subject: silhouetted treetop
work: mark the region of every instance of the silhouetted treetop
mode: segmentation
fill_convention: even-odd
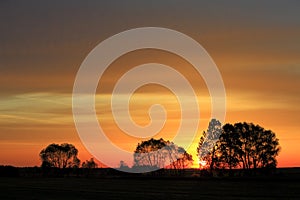
[[[169,168],[180,169],[186,168],[191,166],[193,162],[192,156],[185,151],[185,149],[176,145],[172,142],[163,140],[162,138],[157,140],[152,138],[150,140],[144,141],[138,144],[134,153],[134,167],[140,167],[161,168],[165,167]]]
[[[96,162],[95,163],[94,158],[90,158],[90,160],[86,160],[86,161],[82,163],[82,168],[89,168],[87,169],[97,168],[98,166]]]
[[[77,156],[78,155],[78,151],[75,147],[74,145],[66,143],[61,144],[61,145],[52,143],[54,144],[49,145],[44,149],[39,154],[42,161],[42,167],[49,167],[64,168],[79,167],[80,163],[80,161]]]
[[[206,133],[200,138],[199,145],[197,149],[198,153],[199,161],[204,160],[208,165],[210,169],[218,168],[219,169],[225,169],[242,168],[246,170],[260,168],[274,168],[277,166],[277,162],[276,158],[280,150],[279,141],[276,137],[275,133],[270,130],[266,130],[261,126],[250,123],[242,122],[244,123],[226,124],[222,127],[222,131],[218,141],[214,142],[214,147],[209,146],[210,151],[204,151],[208,145],[205,145],[205,141]],[[207,154],[203,154],[207,152]]]
[[[214,164],[214,160],[213,157],[215,156],[210,156],[215,154],[215,146],[222,132],[222,127],[221,122],[215,119],[212,119],[209,123],[208,128],[206,132],[204,131],[200,139],[197,149],[197,155],[199,159],[200,163],[203,162],[207,164],[205,165],[210,165],[211,167],[212,168]]]

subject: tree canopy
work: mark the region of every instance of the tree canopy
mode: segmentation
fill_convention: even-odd
[[[90,160],[86,160],[86,161],[82,163],[82,168],[89,168],[87,169],[97,168],[98,166],[98,165],[94,160],[94,158],[90,158]]]
[[[49,145],[44,149],[39,154],[42,161],[42,167],[49,167],[64,168],[68,168],[79,167],[80,163],[80,161],[77,156],[78,155],[78,151],[75,147],[74,145],[66,143],[61,144],[61,145],[52,143],[54,144]]]
[[[214,164],[215,158],[214,160],[215,150],[216,150],[215,146],[222,132],[222,128],[221,124],[218,120],[214,119],[212,119],[209,123],[209,124],[208,128],[206,132],[204,130],[203,134],[200,139],[197,149],[197,155],[199,159],[200,163],[203,163],[203,165],[207,165],[211,167],[212,168]]]
[[[223,126],[219,140],[215,142],[213,147],[209,146],[210,150],[204,151],[207,146],[205,143],[206,133],[200,139],[198,149],[197,149],[199,160],[206,161],[210,169],[218,168],[221,169],[226,169],[241,168],[247,170],[259,168],[274,168],[277,166],[277,162],[276,158],[280,150],[279,141],[276,137],[275,133],[270,130],[266,130],[261,126],[250,123],[242,122],[244,123],[236,123],[233,125],[228,123]]]
[[[176,145],[172,142],[163,140],[162,138],[157,140],[152,138],[152,139],[142,142],[138,144],[134,153],[134,167],[139,167],[160,168],[164,168],[164,167],[168,168],[181,169],[186,168],[191,166],[193,162],[192,156],[186,152],[183,148]]]

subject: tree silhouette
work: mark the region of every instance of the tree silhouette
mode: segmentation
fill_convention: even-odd
[[[158,140],[151,138],[151,139],[147,141],[143,141],[142,143],[138,143],[138,144],[135,151],[134,152],[134,165],[137,166],[141,167],[142,166],[156,167],[158,168],[164,165],[163,154],[163,152],[157,150],[161,149],[166,146],[166,143],[162,138]]]
[[[260,168],[273,168],[277,166],[277,162],[276,157],[280,150],[279,141],[276,137],[275,133],[270,130],[266,130],[260,126],[249,123],[243,122],[245,123],[238,123],[234,124],[234,128],[238,137],[236,142],[240,145],[240,149],[238,149],[237,153],[239,161],[242,165],[243,169]]]
[[[61,144],[61,145],[52,143],[54,144],[49,145],[44,149],[39,154],[42,161],[42,167],[49,167],[64,168],[79,167],[80,163],[80,161],[77,156],[78,152],[74,145],[66,143]]]
[[[210,140],[209,131],[215,132],[213,131],[219,132],[220,128],[214,128],[213,124],[220,125],[214,120],[212,120],[206,133],[200,138],[199,145],[197,149],[199,160],[206,161],[210,169],[218,168],[219,169],[230,169],[230,171],[234,168],[242,168],[245,170],[260,168],[275,168],[277,164],[276,156],[277,156],[280,150],[279,141],[276,137],[275,133],[270,130],[266,130],[260,126],[252,123],[237,123],[233,125],[229,124],[225,124],[222,128],[222,132],[218,141]]]
[[[89,168],[87,169],[97,168],[98,166],[96,162],[95,162],[93,158],[90,158],[90,160],[86,160],[86,161],[82,163],[82,168]]]
[[[236,131],[234,126],[230,124],[225,124],[222,129],[222,133],[217,144],[216,151],[216,164],[217,168],[226,168],[230,169],[230,174],[232,169],[237,167],[238,165],[239,167],[239,158],[241,143],[239,134]]]
[[[129,167],[125,161],[121,160],[119,164],[119,169],[125,170],[129,171]]]
[[[185,150],[184,152],[180,158],[179,158],[175,161],[174,161],[170,167],[174,169],[184,169],[189,168],[193,165],[193,161],[194,161],[191,154],[188,154]],[[181,148],[180,146],[179,148]]]
[[[222,127],[220,122],[216,119],[212,119],[209,123],[209,125],[207,131],[203,133],[198,144],[197,151],[197,155],[199,159],[200,163],[204,163],[212,169],[214,168],[216,159],[215,155],[216,151],[216,144],[218,141],[222,131]]]
[[[138,144],[134,153],[134,167],[140,167],[161,168],[165,167],[169,168],[180,169],[186,168],[191,166],[193,162],[192,156],[186,152],[183,148],[176,145],[172,142],[163,140],[162,138],[158,140],[151,138],[151,139]]]

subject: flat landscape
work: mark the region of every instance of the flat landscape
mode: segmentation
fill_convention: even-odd
[[[122,177],[114,178],[78,178],[74,177],[56,178],[46,178],[40,177],[36,178],[16,177],[0,177],[0,199],[257,199],[300,199],[300,179],[296,177],[291,177],[281,176],[283,177],[229,178],[151,178],[147,177],[133,178],[126,178]]]
[[[250,200],[300,200],[300,63],[300,0],[239,1],[171,0],[66,0],[46,1],[34,0],[18,1],[0,0],[0,200],[85,200],[161,200]]]

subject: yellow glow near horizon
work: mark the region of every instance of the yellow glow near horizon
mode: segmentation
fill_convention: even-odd
[[[232,123],[243,121],[252,122],[275,132],[282,148],[278,158],[278,166],[283,167],[300,166],[299,148],[300,94],[299,20],[297,6],[283,2],[270,7],[264,3],[256,13],[243,3],[229,2],[220,6],[216,4],[203,4],[197,1],[188,5],[183,1],[170,6],[160,2],[144,1],[138,5],[109,3],[86,6],[83,0],[72,9],[56,9],[56,6],[32,5],[28,3],[1,3],[3,15],[12,16],[2,19],[4,26],[0,40],[1,47],[0,100],[0,165],[32,166],[40,164],[38,153],[50,143],[73,143],[79,150],[79,157],[83,161],[92,157],[82,144],[75,128],[72,115],[72,90],[77,70],[86,56],[99,42],[121,31],[134,27],[153,25],[174,29],[189,35],[204,47],[217,65],[223,78],[227,95],[227,114],[225,122]],[[126,150],[133,151],[140,139],[130,137],[117,128],[110,111],[110,95],[117,80],[127,71],[133,67],[146,63],[161,63],[172,67],[187,77],[197,94],[200,105],[200,125],[197,134],[188,151],[195,158],[194,167],[199,167],[196,150],[202,131],[206,130],[210,117],[211,104],[209,94],[202,78],[187,61],[169,52],[146,49],[125,54],[113,62],[99,82],[96,98],[96,110],[100,122],[104,127],[113,143]],[[141,126],[149,123],[148,108],[154,102],[164,104],[169,117],[163,130],[155,136],[170,139],[174,136],[179,125],[180,114],[178,110],[178,103],[170,92],[155,86],[142,87],[133,97],[130,106],[132,119]],[[84,8],[81,12],[74,14],[74,10]],[[277,9],[282,7],[286,8],[280,14]],[[123,100],[122,94],[119,94],[118,99]],[[48,17],[38,17],[44,13]],[[66,8],[70,5],[59,5]],[[15,8],[22,12],[14,12]],[[227,11],[233,11],[229,16]],[[157,8],[154,15],[153,8]],[[37,7],[39,12],[35,12]]]
[[[0,104],[8,108],[0,114],[0,120],[1,129],[7,133],[5,139],[1,139],[1,150],[0,156],[6,163],[16,165],[39,165],[39,161],[38,154],[40,150],[50,143],[54,142],[57,143],[70,142],[75,144],[80,150],[81,159],[84,160],[92,157],[82,145],[74,127],[71,110],[71,94],[47,93],[31,93],[0,99]],[[227,122],[234,123],[241,119],[245,119],[245,121],[252,121],[274,131],[279,139],[282,150],[279,157],[279,166],[294,166],[297,161],[295,151],[299,138],[296,134],[292,135],[292,133],[297,133],[297,126],[293,126],[293,121],[282,123],[280,116],[276,112],[285,113],[279,110],[284,110],[288,114],[289,107],[283,102],[277,105],[278,111],[274,111],[274,116],[268,116],[261,113],[261,109],[265,107],[260,99],[256,102],[252,99],[243,96],[236,95],[232,94],[229,96],[227,118]],[[173,94],[158,94],[156,100],[155,94],[147,93],[136,93],[133,97],[133,102],[140,102],[132,108],[132,117],[135,122],[144,125],[149,122],[148,113],[148,108],[150,104],[159,100],[161,104],[166,104],[169,115],[169,121],[167,125],[155,138],[172,139],[178,126],[180,116],[176,109],[178,105],[174,98]],[[141,140],[127,136],[114,125],[109,111],[105,112],[101,112],[101,107],[105,106],[102,101],[98,101],[97,107],[100,112],[98,115],[108,133],[114,133],[108,136],[114,143],[125,150],[132,151]],[[209,97],[198,97],[201,103],[200,129],[195,139],[187,151],[192,154],[195,161],[193,167],[199,168],[199,164],[196,155],[196,150],[202,131],[206,130],[210,117],[209,102]],[[16,161],[14,157],[24,153],[31,157],[36,158],[30,161],[26,158]],[[110,95],[103,95],[99,94],[95,99],[101,99],[105,98],[110,99]],[[148,101],[149,95],[153,97],[153,101]],[[11,149],[9,154],[5,153],[7,149]],[[256,115],[260,112],[260,118]],[[266,105],[269,100],[265,99]],[[253,121],[256,118],[259,122]],[[258,106],[248,106],[249,104]],[[235,105],[241,105],[240,107]]]

